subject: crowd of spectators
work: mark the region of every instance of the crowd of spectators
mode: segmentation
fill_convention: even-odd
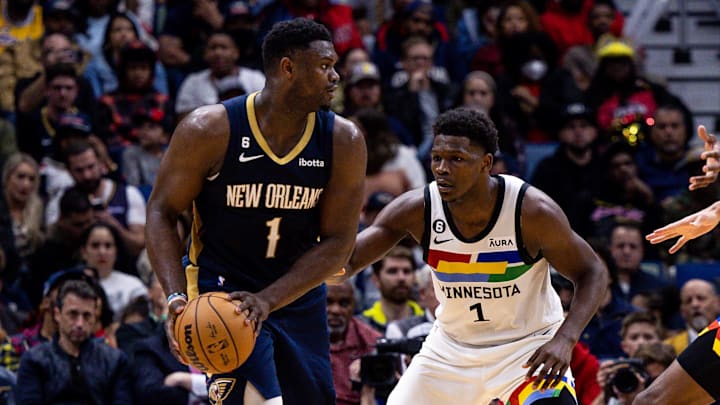
[[[494,174],[515,174],[550,195],[565,212],[573,228],[605,259],[612,280],[601,308],[585,330],[572,358],[580,403],[626,403],[720,314],[718,286],[709,276],[679,283],[681,273],[697,264],[719,263],[718,235],[707,234],[673,257],[646,243],[643,236],[656,227],[702,208],[720,197],[718,185],[690,192],[687,179],[703,169],[698,150],[693,149],[693,118],[687,107],[656,78],[645,74],[642,52],[622,36],[624,18],[612,0],[186,0],[2,0],[0,18],[0,165],[2,169],[0,205],[0,381],[0,396],[13,391],[19,404],[58,402],[131,403],[133,397],[182,404],[207,402],[203,375],[171,357],[162,326],[166,314],[163,294],[149,264],[145,247],[145,204],[175,125],[194,108],[260,90],[265,84],[259,48],[265,33],[277,22],[303,16],[320,22],[329,28],[338,54],[341,89],[331,109],[355,122],[367,139],[368,163],[361,227],[370,224],[378,211],[400,193],[423,186],[432,177],[429,168],[433,121],[447,109],[462,106],[486,112],[499,128],[500,150],[495,157]],[[372,351],[377,337],[404,338],[427,334],[436,306],[429,268],[423,266],[418,247],[408,241],[349,283],[328,289],[328,318],[338,403],[372,403],[377,393],[359,380],[359,357]],[[642,385],[623,393],[611,382],[620,358],[643,359],[644,369],[636,372]],[[566,309],[572,304],[572,285],[556,275],[552,278]],[[183,216],[178,233],[186,239],[191,225]]]

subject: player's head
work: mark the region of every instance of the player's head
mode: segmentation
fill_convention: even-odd
[[[298,106],[321,107],[329,107],[335,89],[339,80],[339,76],[334,68],[338,58],[333,46],[330,33],[323,25],[307,19],[299,18],[275,24],[263,41],[262,49],[263,65],[270,84],[284,83],[288,92],[298,99]]]
[[[447,201],[455,200],[463,195],[476,184],[481,177],[489,175],[493,161],[493,155],[498,151],[498,136],[496,128],[490,118],[485,114],[474,109],[464,108],[455,108],[440,115],[433,126],[434,138],[431,154],[431,169],[439,187],[441,196]]]
[[[661,332],[656,319],[650,312],[633,312],[626,316],[623,320],[621,332],[621,348],[629,357],[634,357],[636,352],[641,345],[657,342],[659,342],[661,337]]]

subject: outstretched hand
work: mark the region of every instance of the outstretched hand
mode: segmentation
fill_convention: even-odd
[[[709,134],[704,126],[700,125],[698,128],[698,135],[704,142],[704,150],[701,155],[702,159],[707,160],[703,168],[704,175],[698,176],[694,176],[690,178],[689,190],[694,190],[708,186],[717,180],[718,175],[720,172],[720,146],[715,135]]]
[[[522,366],[529,369],[526,375],[526,379],[531,379],[537,370],[543,365],[533,383],[533,388],[547,389],[556,386],[562,379],[570,365],[571,356],[574,344],[571,340],[563,336],[557,334],[549,341],[536,350],[527,362]]]
[[[680,237],[669,250],[671,254],[675,253],[689,241],[705,234],[709,232],[717,226],[720,221],[715,203],[709,207],[690,215],[656,230],[645,237],[652,244],[657,244],[676,237]]]

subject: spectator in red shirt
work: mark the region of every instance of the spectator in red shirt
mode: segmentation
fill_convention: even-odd
[[[353,316],[355,306],[354,291],[350,280],[338,285],[329,285],[327,289],[327,308],[328,326],[330,338],[330,356],[337,401],[338,405],[360,404],[361,395],[359,391],[352,391],[350,377],[350,364],[374,349],[376,340],[382,335],[371,327]]]

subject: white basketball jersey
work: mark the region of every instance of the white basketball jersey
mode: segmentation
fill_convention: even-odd
[[[563,313],[559,297],[551,286],[549,266],[543,257],[531,258],[525,248],[520,230],[521,205],[528,184],[515,177],[502,175],[496,177],[499,186],[497,201],[488,224],[483,232],[471,239],[464,239],[457,230],[446,204],[442,201],[435,182],[430,183],[425,190],[425,229],[422,243],[426,262],[433,268],[434,289],[440,305],[436,311],[437,322],[447,335],[461,343],[478,346],[496,345],[518,340],[543,330],[563,320]]]

